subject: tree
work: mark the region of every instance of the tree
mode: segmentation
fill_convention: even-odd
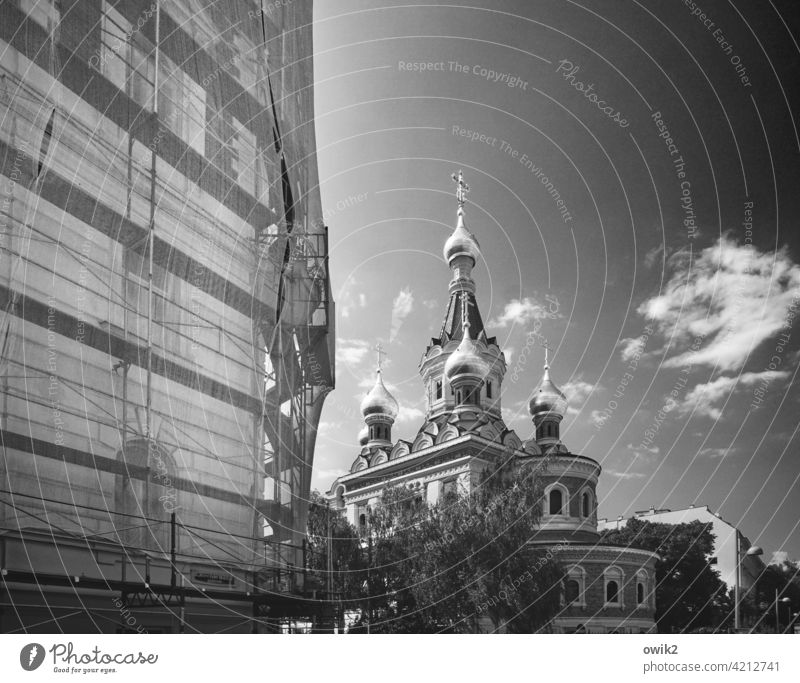
[[[323,496],[317,491],[312,491],[307,521],[308,541],[308,567],[320,588],[327,589],[329,576],[332,600],[335,596],[345,609],[356,609],[360,606],[361,590],[365,568],[361,551],[361,541],[355,528],[342,516],[330,508]],[[332,573],[329,574],[328,553],[330,553]]]
[[[482,476],[479,484],[470,495],[448,495],[437,505],[429,507],[415,494],[401,488],[386,489],[379,506],[370,513],[368,598],[365,607],[366,618],[371,620],[371,631],[402,632],[471,632],[486,624],[511,632],[534,632],[546,626],[559,609],[563,574],[552,551],[529,545],[538,528],[541,504],[540,470],[530,465],[521,467],[510,464],[489,468]]]
[[[710,561],[715,538],[710,525],[697,521],[675,525],[649,522],[633,518],[622,529],[605,531],[601,536],[600,542],[604,544],[645,549],[656,553],[660,556],[656,563],[656,619],[659,631],[669,633],[719,629],[732,616],[732,603],[725,586]]]

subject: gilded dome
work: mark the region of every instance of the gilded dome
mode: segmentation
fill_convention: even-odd
[[[378,369],[375,384],[368,394],[362,400],[360,408],[363,416],[378,414],[384,415],[394,420],[397,416],[399,409],[398,403],[385,386],[382,380],[381,371]]]
[[[456,350],[452,352],[445,363],[444,372],[449,382],[457,381],[461,378],[466,377],[483,381],[490,371],[490,365],[482,356],[480,348],[477,343],[471,336],[469,323],[464,322],[464,334],[461,341]]]
[[[534,415],[545,412],[564,416],[567,408],[567,401],[566,397],[551,380],[549,372],[549,365],[545,365],[544,374],[541,382],[535,396],[531,400],[529,404],[529,412]]]
[[[480,248],[477,240],[474,235],[467,230],[464,224],[463,209],[459,208],[457,225],[454,231],[445,243],[443,250],[443,255],[448,264],[456,257],[462,255],[468,256],[473,260],[473,265],[477,262],[480,255]]]

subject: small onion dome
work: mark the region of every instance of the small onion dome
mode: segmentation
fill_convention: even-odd
[[[457,225],[454,231],[445,243],[443,251],[444,258],[449,263],[458,256],[465,255],[470,257],[473,261],[473,265],[476,264],[480,255],[479,245],[474,235],[465,228],[463,215],[463,210],[459,208]]]
[[[363,416],[378,414],[382,414],[394,420],[397,416],[399,411],[398,403],[385,387],[382,380],[381,371],[378,369],[375,384],[368,394],[362,400],[360,408]]]
[[[484,359],[476,342],[471,336],[469,323],[465,322],[463,326],[464,334],[458,347],[449,356],[443,368],[448,381],[452,382],[462,377],[469,377],[481,381],[486,377],[490,369],[489,363]]]
[[[532,415],[547,412],[559,415],[563,417],[567,409],[567,401],[566,397],[551,380],[549,372],[549,365],[545,365],[543,378],[536,394],[529,404],[529,410]]]
[[[369,429],[366,424],[359,432],[358,437],[359,445],[363,446],[367,444],[369,440]]]

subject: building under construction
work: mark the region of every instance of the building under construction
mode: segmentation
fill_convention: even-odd
[[[323,618],[327,598],[304,583],[304,536],[316,430],[325,395],[333,386],[333,305],[329,291],[327,233],[321,218],[313,116],[312,11],[311,0],[11,0],[0,3],[0,348],[2,460],[0,464],[0,631],[5,632],[274,632]]]

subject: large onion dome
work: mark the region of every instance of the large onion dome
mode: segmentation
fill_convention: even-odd
[[[458,347],[451,353],[446,362],[444,368],[445,375],[450,383],[457,382],[462,379],[470,379],[474,381],[483,381],[489,372],[491,366],[483,357],[479,346],[471,336],[469,323],[465,321],[463,325],[463,337]]]
[[[376,374],[376,381],[374,386],[361,402],[361,412],[364,417],[375,414],[381,414],[389,417],[393,420],[397,417],[399,409],[398,403],[387,389],[383,383],[380,368]]]
[[[469,256],[475,265],[480,255],[480,248],[476,237],[466,229],[464,222],[464,213],[463,208],[459,208],[457,225],[454,231],[445,243],[443,250],[443,254],[446,261],[450,264],[452,260],[459,256]]]
[[[529,408],[531,415],[535,415],[546,412],[555,415],[564,416],[567,409],[567,401],[566,397],[551,380],[549,372],[549,365],[545,364],[543,377],[535,396],[531,400],[529,404]]]

